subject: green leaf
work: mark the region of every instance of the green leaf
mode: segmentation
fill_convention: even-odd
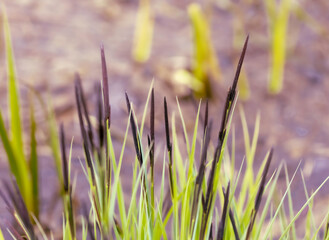
[[[36,125],[34,113],[33,103],[31,100],[30,107],[30,159],[29,163],[30,171],[32,182],[32,186],[33,206],[33,212],[36,218],[38,218],[39,214],[39,195],[38,174],[38,159],[37,152],[36,131]]]
[[[5,126],[1,112],[0,113],[0,135],[4,148],[6,152],[9,164],[11,171],[14,175],[19,186],[20,186],[24,183],[22,183],[23,179],[21,178],[20,171],[14,152],[6,130]]]
[[[3,24],[5,43],[6,56],[7,70],[8,80],[9,102],[9,113],[11,125],[11,131],[10,129],[11,139],[11,152],[8,156],[13,173],[17,179],[17,182],[27,206],[28,210],[32,210],[32,205],[31,184],[29,175],[28,170],[28,166],[25,157],[24,153],[23,140],[23,134],[21,125],[19,95],[17,86],[18,84],[16,77],[14,55],[11,40],[10,29],[5,8],[3,5]],[[8,150],[8,143],[4,143],[4,144]],[[2,129],[2,136],[4,133],[5,129]],[[4,127],[3,120],[1,125]],[[9,141],[8,137],[4,138]]]

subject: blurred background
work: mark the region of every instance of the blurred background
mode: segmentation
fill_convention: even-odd
[[[39,0],[4,0],[10,25],[20,88],[23,111],[28,113],[28,93],[30,88],[34,88],[44,101],[54,106],[57,122],[65,124],[68,140],[75,136],[73,169],[77,174],[80,193],[88,189],[78,159],[81,141],[75,105],[73,84],[75,72],[80,74],[86,94],[92,103],[95,83],[101,79],[101,69],[99,47],[104,43],[109,73],[110,98],[115,136],[121,140],[124,133],[127,116],[124,99],[124,91],[128,92],[132,99],[139,120],[153,78],[156,94],[156,126],[159,137],[163,131],[162,98],[166,95],[172,109],[176,108],[176,96],[180,99],[189,131],[193,128],[199,98],[209,98],[211,117],[219,127],[226,91],[232,82],[238,58],[247,34],[250,38],[239,87],[240,94],[233,122],[235,130],[237,149],[237,161],[241,162],[245,153],[240,114],[243,108],[251,136],[254,128],[257,112],[261,117],[260,131],[255,159],[259,166],[270,146],[274,146],[275,156],[272,168],[276,167],[283,161],[287,162],[290,177],[299,164],[304,173],[309,193],[316,189],[329,174],[329,57],[329,28],[329,2],[325,0],[206,0],[202,1],[168,0],[73,0],[67,1]],[[47,133],[43,127],[45,120],[39,102],[35,100],[37,121],[40,127],[37,136],[41,143],[39,147],[41,183],[43,208],[47,209],[56,191],[56,175],[49,148],[45,145]],[[0,37],[0,108],[6,114],[7,104],[6,64],[3,37]],[[329,187],[327,183],[316,197],[314,207],[317,218],[322,219],[325,213],[320,210],[329,203]],[[297,210],[306,201],[299,173],[292,186]],[[4,156],[0,153],[0,173],[2,179],[8,178],[8,165]],[[132,164],[128,161],[122,173],[129,175]],[[6,217],[0,216],[1,224],[6,224]],[[123,177],[124,183],[128,189],[130,182]],[[1,201],[0,212],[6,209]],[[94,115],[97,111],[91,106],[90,110]]]

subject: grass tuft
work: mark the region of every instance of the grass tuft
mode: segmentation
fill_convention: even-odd
[[[199,116],[202,104],[200,100],[191,139],[187,129],[178,99],[177,103],[183,134],[179,135],[177,130],[175,113],[170,114],[166,97],[164,97],[164,144],[155,144],[155,93],[152,82],[145,105],[141,123],[138,124],[131,101],[126,92],[125,96],[128,112],[126,131],[118,154],[111,135],[111,118],[107,71],[103,45],[101,49],[101,57],[103,77],[101,84],[95,86],[96,102],[95,112],[97,117],[96,128],[92,123],[80,76],[76,75],[74,89],[85,160],[85,165],[81,164],[89,185],[88,193],[90,208],[83,204],[82,216],[77,216],[78,207],[73,200],[75,181],[71,182],[72,139],[69,155],[67,157],[64,126],[60,125],[59,138],[54,130],[54,115],[50,115],[49,122],[52,143],[59,143],[59,150],[51,143],[54,156],[62,156],[55,168],[61,167],[60,178],[63,202],[63,239],[74,240],[81,234],[83,240],[90,239],[156,239],[256,239],[298,239],[295,222],[307,206],[309,211],[306,221],[305,237],[316,239],[322,232],[328,239],[328,220],[324,219],[320,226],[315,226],[312,213],[313,199],[323,185],[328,181],[329,177],[309,196],[304,182],[306,202],[298,212],[294,213],[291,186],[297,170],[290,180],[286,166],[282,165],[269,177],[269,169],[273,155],[273,149],[266,155],[258,173],[254,171],[255,154],[260,125],[260,115],[256,117],[253,138],[250,140],[247,122],[242,109],[241,114],[247,166],[242,163],[237,173],[235,167],[235,136],[233,131],[231,154],[227,141],[230,132],[233,114],[237,101],[237,87],[249,40],[248,35],[243,47],[232,84],[228,90],[222,115],[220,126],[214,144],[211,138],[213,123],[209,118],[209,102],[205,103],[204,116]],[[47,239],[48,237],[27,203],[29,199],[25,199],[19,186],[13,178],[13,188],[6,181],[0,190],[0,194],[20,227],[18,230],[8,227],[9,234],[15,239]],[[123,182],[120,175],[125,157],[125,148],[130,130],[133,138],[135,152],[133,161],[132,188],[130,196],[123,191]],[[7,131],[0,111],[0,135],[12,168],[21,171],[22,165],[15,161],[18,156]],[[31,148],[29,176],[36,186],[37,171],[34,111],[31,107]],[[277,184],[283,166],[287,184],[285,192],[278,203],[274,195],[278,188]],[[153,179],[159,158],[162,165],[162,175],[159,191],[155,191],[157,182]],[[149,132],[146,136],[148,145],[144,149],[142,143],[144,126],[149,111]],[[284,212],[284,203],[288,195],[289,215]],[[164,150],[163,157],[155,154],[159,148]],[[165,170],[169,172],[169,182],[166,186]],[[169,185],[169,189],[167,195],[164,188]],[[277,224],[281,225],[280,229],[273,228]],[[17,179],[24,180],[20,174]],[[261,200],[265,204],[261,208]],[[199,119],[203,120],[201,125]]]

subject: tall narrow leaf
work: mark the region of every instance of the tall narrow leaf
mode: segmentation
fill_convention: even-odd
[[[8,161],[16,161],[16,163],[10,165],[16,165],[17,169],[13,173],[17,179],[17,183],[22,193],[23,197],[26,202],[27,208],[32,211],[33,207],[31,189],[31,183],[29,174],[28,169],[28,165],[24,155],[23,138],[20,115],[20,110],[19,95],[18,91],[14,57],[9,24],[4,6],[3,8],[3,24],[5,44],[6,58],[7,68],[9,100],[9,113],[11,125],[11,129],[10,133],[11,141],[10,140],[11,145],[15,158],[9,159],[8,157]]]

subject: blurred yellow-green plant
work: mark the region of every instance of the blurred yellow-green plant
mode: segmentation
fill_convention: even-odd
[[[173,77],[175,81],[185,84],[192,90],[195,96],[199,98],[206,97],[211,98],[213,94],[211,90],[211,80],[215,80],[217,81],[221,79],[221,73],[217,58],[216,53],[213,46],[211,38],[211,33],[207,18],[203,12],[200,5],[196,3],[191,3],[188,7],[188,13],[190,20],[192,28],[193,34],[193,54],[192,67],[191,72],[185,69],[180,69],[175,72]]]
[[[290,13],[291,13],[292,0],[280,0],[279,2],[274,0],[264,0],[268,17],[269,24],[270,40],[271,47],[270,48],[270,63],[269,82],[268,89],[270,93],[275,94],[279,93],[282,89],[283,86],[284,72],[286,57],[287,33]]]
[[[142,63],[146,62],[149,58],[151,53],[154,24],[153,14],[151,6],[151,0],[139,0],[139,4],[136,23],[132,55],[134,60],[137,62]]]
[[[30,117],[30,143],[28,147],[24,148],[24,139],[21,119],[19,91],[18,90],[18,82],[16,74],[15,64],[9,24],[4,6],[2,6],[3,23],[6,57],[8,84],[8,90],[10,130],[7,130],[3,117],[2,112],[0,112],[0,135],[7,157],[12,174],[14,175],[27,207],[30,213],[32,213],[37,218],[39,214],[38,173],[38,166],[37,147],[35,135],[36,129],[33,106],[31,104]],[[25,154],[25,149],[30,149],[30,157]]]
[[[196,95],[200,97],[211,97],[212,93],[211,92],[210,79],[216,80],[216,81],[220,80],[221,74],[215,50],[212,43],[211,36],[211,32],[208,21],[201,8],[199,4],[193,3],[188,6],[188,12],[193,32],[194,59],[193,60],[192,66],[194,78],[198,82],[200,87],[193,89]],[[196,83],[195,86],[199,86]]]

